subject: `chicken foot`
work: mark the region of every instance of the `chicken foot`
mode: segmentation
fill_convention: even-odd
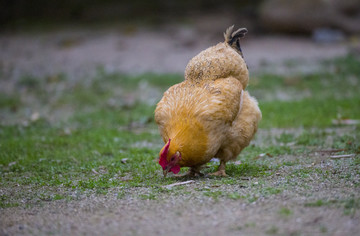
[[[221,160],[220,163],[219,168],[218,166],[218,171],[215,172],[208,175],[216,176],[220,176],[225,177],[228,175],[225,172],[226,162]]]
[[[204,174],[199,171],[204,167],[198,166],[196,167],[191,167],[189,171],[187,173],[180,175],[176,175],[176,177],[191,177],[200,176],[204,176]]]

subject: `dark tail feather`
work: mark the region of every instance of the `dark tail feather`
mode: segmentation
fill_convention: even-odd
[[[243,54],[240,45],[240,38],[243,38],[247,32],[248,32],[246,28],[241,28],[233,32],[234,25],[228,28],[224,34],[225,42],[227,43],[233,48],[237,51],[238,51],[241,56],[243,57]]]

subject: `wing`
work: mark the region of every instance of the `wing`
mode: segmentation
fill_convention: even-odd
[[[208,95],[205,104],[199,107],[199,112],[202,120],[217,121],[231,124],[234,120],[239,112],[241,100],[242,90],[243,89],[241,84],[238,80],[233,77],[228,77],[230,78],[218,79],[209,83],[205,82],[204,87],[207,91]]]
[[[168,140],[172,131],[177,123],[181,123],[185,120],[192,122],[201,122],[204,126],[206,130],[218,129],[222,125],[231,125],[239,112],[242,90],[242,85],[238,80],[232,77],[221,79],[213,81],[204,81],[201,83],[194,83],[186,81],[171,87],[165,92],[163,97],[158,104],[155,111],[155,120],[159,127],[160,132],[165,143]]]
[[[179,101],[184,94],[188,88],[186,87],[184,82],[182,82],[171,87],[165,92],[162,98],[157,105],[156,109],[155,110],[155,121],[157,124],[159,128],[159,130],[165,144],[168,141],[169,137],[169,128],[170,130],[169,124],[173,121],[176,116],[176,111],[179,106]]]

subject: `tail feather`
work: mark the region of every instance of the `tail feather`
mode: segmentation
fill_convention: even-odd
[[[240,45],[240,38],[243,38],[247,32],[248,32],[246,28],[241,28],[233,32],[234,26],[235,25],[233,25],[229,27],[224,34],[225,42],[227,43],[233,48],[237,51],[238,51],[241,56],[243,57],[243,54]]]
[[[229,27],[228,27],[225,32],[224,34],[225,42],[227,42],[227,43],[231,40],[232,36],[231,35],[233,31],[234,25],[233,25]]]

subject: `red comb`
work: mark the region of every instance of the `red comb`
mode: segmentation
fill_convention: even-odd
[[[165,169],[168,163],[167,158],[168,153],[171,139],[169,139],[169,140],[165,146],[162,153],[160,155],[159,164],[163,167],[161,168]]]

